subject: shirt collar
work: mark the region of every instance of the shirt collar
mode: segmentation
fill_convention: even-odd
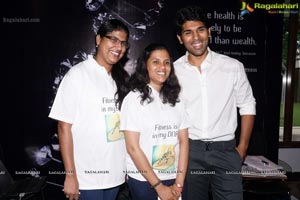
[[[88,58],[92,64],[91,63],[91,67],[92,67],[97,70],[104,74],[109,78],[113,78],[111,76],[111,73],[107,73],[107,72],[104,66],[100,65],[95,59],[93,55],[88,55]]]
[[[159,92],[149,84],[147,84],[148,86],[151,90],[151,94],[156,98],[160,96]]]
[[[212,59],[213,51],[210,51],[212,50],[208,47],[207,46],[208,52],[208,53],[206,57],[202,63],[202,65],[201,63],[202,70],[204,66],[208,66],[207,65],[212,63]],[[187,50],[183,60],[185,64],[186,63],[187,65],[185,66],[191,66],[195,67],[188,62],[188,57],[189,53]]]

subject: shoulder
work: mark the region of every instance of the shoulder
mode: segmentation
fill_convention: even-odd
[[[178,97],[180,98],[178,98],[179,100],[176,104],[175,106],[179,108],[180,109],[184,109],[185,105],[182,99],[183,98]]]
[[[184,55],[179,58],[174,62],[174,66],[175,68],[184,63],[186,55]]]
[[[212,60],[213,62],[217,62],[221,64],[221,62],[223,66],[230,65],[230,66],[243,67],[243,64],[238,60],[229,56],[222,54],[212,51],[211,52]]]
[[[88,60],[89,59],[85,60],[77,64],[70,68],[68,72],[67,72],[65,76],[70,77],[79,78],[84,72],[88,70],[88,69],[87,65],[88,66],[90,61]]]
[[[184,66],[186,65],[186,55],[183,55],[174,62],[174,67],[176,75],[178,76],[178,74],[182,74],[177,72],[181,72],[179,71],[184,70]]]
[[[124,102],[135,103],[136,101],[140,101],[140,92],[136,91],[130,91],[125,97],[123,101]]]
[[[85,82],[95,76],[95,73],[97,73],[97,70],[98,66],[97,64],[91,55],[89,55],[87,59],[73,66],[67,73],[64,78],[64,79],[73,80],[74,82],[81,83]]]
[[[132,91],[128,93],[125,97],[122,103],[121,110],[122,113],[135,110],[136,111],[140,109],[141,107],[140,101],[140,97],[139,92]]]

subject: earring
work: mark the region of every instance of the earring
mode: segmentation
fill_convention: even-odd
[[[98,48],[98,44],[96,44],[96,48]]]

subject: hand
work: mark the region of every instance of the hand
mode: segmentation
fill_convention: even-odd
[[[181,195],[183,188],[182,187],[178,187],[175,183],[171,186],[172,188],[172,193],[179,198]]]
[[[79,186],[77,178],[75,174],[69,175],[71,174],[67,174],[65,179],[64,186],[64,190],[63,190],[65,194],[67,199],[72,200],[78,200],[79,198]]]
[[[162,184],[161,184],[155,188],[157,193],[158,193],[159,198],[162,200],[178,200],[178,199],[180,196],[175,195],[175,191],[173,191],[173,186],[166,186]]]

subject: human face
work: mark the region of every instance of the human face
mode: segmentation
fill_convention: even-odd
[[[126,51],[126,45],[124,45],[124,43],[127,39],[127,34],[125,31],[121,30],[116,30],[118,31],[113,31],[102,37],[99,35],[96,36],[96,43],[98,47],[96,55],[96,59],[98,63],[106,68],[109,73],[113,65],[116,64],[124,55]],[[117,42],[113,40],[117,40],[115,39],[120,40]]]
[[[170,74],[171,68],[171,60],[168,52],[164,49],[160,50],[154,50],[150,55],[150,56],[147,61],[147,66],[148,74],[150,81],[150,85],[158,91],[160,91],[161,88],[164,82],[166,81]]]
[[[207,29],[204,23],[200,21],[186,21],[182,26],[182,30],[181,35],[177,35],[177,37],[180,43],[183,44],[191,56],[198,57],[206,57],[208,51],[207,48],[209,40],[210,34],[210,29]]]

